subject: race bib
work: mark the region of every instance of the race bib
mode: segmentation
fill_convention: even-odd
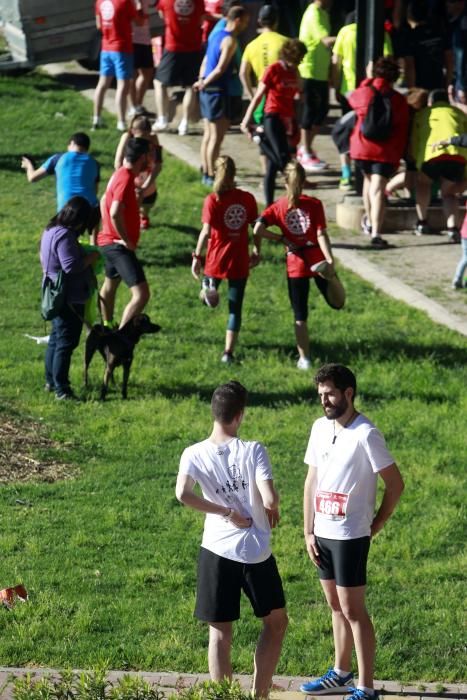
[[[347,494],[318,490],[315,495],[315,512],[328,519],[334,520],[343,519],[346,514],[347,505],[349,496]]]

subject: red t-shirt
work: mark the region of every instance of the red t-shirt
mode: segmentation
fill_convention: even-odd
[[[283,118],[293,118],[295,115],[295,97],[300,91],[300,81],[297,69],[293,68],[287,68],[282,61],[277,61],[266,68],[261,80],[266,85],[267,89],[265,108],[265,114],[272,113],[278,114]]]
[[[127,53],[133,53],[132,30],[132,21],[138,14],[133,0],[96,0],[95,13],[99,17],[102,34],[102,50]]]
[[[202,216],[202,222],[210,225],[211,233],[208,244],[204,274],[208,276],[223,279],[243,279],[249,276],[248,226],[256,221],[258,215],[256,199],[250,193],[235,188],[221,194],[219,199],[215,193],[208,194],[204,202]]]
[[[318,243],[318,231],[327,229],[323,206],[320,200],[302,194],[299,199],[299,207],[290,209],[287,196],[282,197],[268,207],[261,215],[261,219],[266,226],[278,226],[285,238],[295,246],[299,246],[300,250],[293,252],[288,252],[286,256],[287,276],[291,278],[311,277],[316,276],[310,269],[311,265],[325,259]]]
[[[156,8],[163,12],[165,24],[165,49],[169,51],[182,53],[200,51],[202,47],[202,41],[201,18],[205,11],[205,7],[204,0],[160,0]]]
[[[118,242],[122,240],[119,234],[115,229],[110,218],[110,209],[112,202],[116,201],[121,202],[125,205],[123,209],[123,216],[127,234],[130,241],[136,246],[139,240],[140,234],[140,230],[139,209],[135,191],[134,174],[127,168],[122,166],[113,174],[107,186],[105,194],[105,201],[102,213],[102,230],[99,232],[97,241],[99,246],[109,245]]]
[[[205,11],[208,13],[217,14],[221,14],[223,8],[224,0],[205,0]],[[202,26],[202,41],[204,45],[207,41],[208,37],[213,28],[218,20],[204,20]]]

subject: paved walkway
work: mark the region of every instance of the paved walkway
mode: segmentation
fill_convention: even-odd
[[[339,263],[391,296],[425,312],[434,321],[467,336],[467,290],[451,290],[451,282],[460,254],[460,247],[449,242],[446,235],[415,236],[408,230],[386,235],[392,246],[382,251],[375,251],[368,245],[368,239],[356,232],[333,228],[331,232],[334,251]],[[328,127],[323,135],[318,136],[316,142],[317,151],[329,164],[329,168],[308,178],[315,187],[308,191],[323,200],[329,222],[335,221],[336,204],[344,198],[338,189],[339,173],[338,155],[331,141]],[[239,185],[253,192],[258,200],[262,201],[261,178],[256,146],[234,128],[226,137],[222,151],[234,157],[237,165],[237,178]],[[160,135],[160,141],[166,150],[194,167],[199,168],[199,148],[202,128],[199,123],[193,126],[189,136],[179,137],[176,131],[177,117],[168,132]],[[85,97],[92,99],[98,76],[82,69],[75,63],[65,64],[50,64],[44,68],[59,80],[78,89]],[[111,113],[115,112],[113,90],[108,90],[104,106]],[[154,107],[153,91],[149,90],[146,99],[146,107],[150,112]],[[334,105],[330,113],[330,118],[337,116],[337,109]],[[109,121],[108,128],[114,128],[115,124]]]
[[[380,697],[396,695],[419,700],[426,698],[447,698],[451,700],[465,700],[467,696],[467,685],[463,684],[419,683],[409,686],[398,682],[388,681],[376,681],[375,686],[379,691]],[[191,687],[193,684],[209,680],[208,674],[190,674],[110,671],[108,675],[109,681],[114,683],[125,675],[137,675],[155,685],[168,697],[175,693],[177,689]],[[302,700],[306,697],[311,700],[311,696],[305,696],[298,691],[300,684],[310,678],[298,677],[275,676],[273,680],[273,689],[270,696],[272,700]],[[37,679],[46,675],[53,677],[58,673],[52,669],[0,668],[0,700],[11,700],[13,696],[11,692],[11,677],[24,676],[27,672]],[[234,677],[247,692],[251,687],[252,677],[248,675],[238,675]],[[345,695],[325,695],[330,700],[341,700]]]

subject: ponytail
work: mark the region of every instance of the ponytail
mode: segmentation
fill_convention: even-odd
[[[285,167],[284,172],[289,208],[295,208],[298,206],[299,198],[302,192],[306,177],[305,172],[301,164],[296,161],[290,161]]]
[[[225,155],[217,158],[215,162],[215,177],[213,187],[213,191],[219,200],[219,195],[228,190],[233,188],[236,171],[236,167],[233,159],[229,156]]]

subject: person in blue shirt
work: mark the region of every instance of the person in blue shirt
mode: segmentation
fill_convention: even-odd
[[[55,175],[56,181],[57,211],[61,210],[70,199],[75,196],[84,197],[90,204],[93,209],[89,226],[89,231],[92,237],[100,222],[100,214],[97,190],[100,177],[100,167],[97,161],[89,154],[90,140],[86,133],[78,132],[71,136],[65,153],[57,153],[49,157],[40,167],[36,168],[34,162],[26,155],[22,157],[21,166],[25,171],[29,182],[36,182],[50,175]]]

